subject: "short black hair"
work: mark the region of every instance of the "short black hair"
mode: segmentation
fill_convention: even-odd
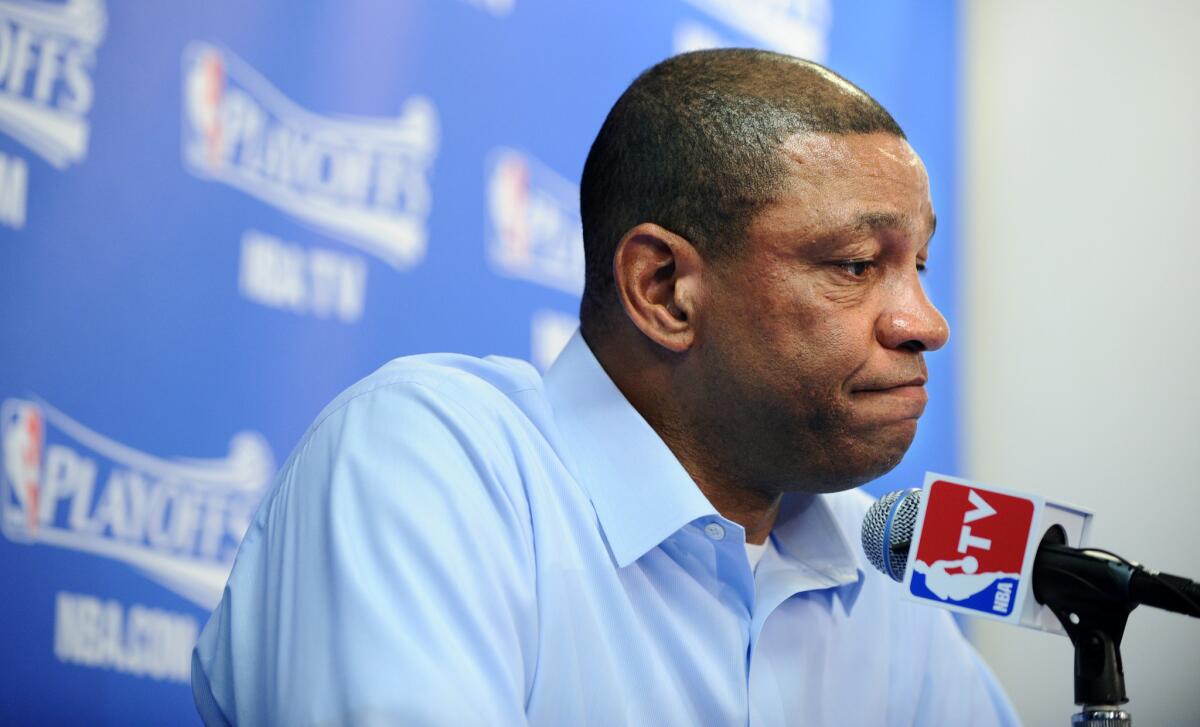
[[[713,258],[734,253],[753,216],[772,200],[785,173],[779,145],[794,133],[858,134],[886,132],[904,139],[903,130],[882,106],[858,87],[819,64],[770,51],[747,49],[717,49],[686,53],[664,60],[641,74],[615,103],[593,143],[584,167],[580,189],[587,277],[579,316],[585,332],[600,332],[617,306],[612,270],[614,250],[624,233],[639,223],[653,222],[689,240],[703,255]]]

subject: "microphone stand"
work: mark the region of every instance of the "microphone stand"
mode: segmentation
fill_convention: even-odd
[[[1056,570],[1053,558],[1042,558],[1040,552],[1034,567],[1057,572],[1058,577],[1041,579],[1044,585],[1033,592],[1039,602],[1049,607],[1062,624],[1075,648],[1074,663],[1074,702],[1083,708],[1071,718],[1071,727],[1132,727],[1132,716],[1120,707],[1128,701],[1125,684],[1120,646],[1129,614],[1137,604],[1128,599],[1112,595],[1121,589],[1092,589],[1069,572]],[[1065,546],[1065,533],[1059,528],[1051,528],[1041,540],[1053,553],[1053,545]]]

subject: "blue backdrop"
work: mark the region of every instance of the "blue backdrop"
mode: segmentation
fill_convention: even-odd
[[[638,71],[677,51],[717,45],[765,46],[823,61],[875,95],[897,117],[930,170],[940,224],[927,281],[935,301],[954,324],[956,4],[949,2],[856,3],[827,0],[657,0],[619,3],[543,0],[408,0],[392,2],[118,3],[101,0],[0,0],[0,436],[0,564],[0,722],[183,723],[196,720],[187,683],[191,644],[216,600],[247,522],[271,475],[321,407],[340,390],[395,355],[439,350],[524,357],[545,368],[573,329],[583,272],[576,183],[588,148],[610,105]],[[953,348],[930,357],[932,402],[910,456],[873,491],[920,485],[923,470],[956,471]]]

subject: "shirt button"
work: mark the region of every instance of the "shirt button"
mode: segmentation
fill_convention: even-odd
[[[722,540],[725,536],[725,530],[723,526],[715,522],[711,522],[704,526],[704,533],[712,540]]]

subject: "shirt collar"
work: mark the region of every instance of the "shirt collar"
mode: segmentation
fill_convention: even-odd
[[[801,493],[789,493],[784,496],[772,534],[782,561],[798,565],[804,573],[801,591],[835,587],[847,612],[851,609],[864,582],[865,576],[850,540],[824,495],[812,495]]]
[[[599,363],[578,330],[545,376],[546,392],[576,476],[590,498],[618,566],[625,568],[686,524],[717,513],[665,443],[622,394]]]
[[[720,517],[666,444],[622,394],[600,364],[577,330],[545,376],[546,392],[568,454],[567,461],[591,500],[618,567],[628,566],[684,526],[702,518]],[[847,610],[852,605],[864,578],[853,548],[824,496],[797,493],[785,495],[772,535],[783,559],[801,567],[806,574],[802,590],[838,587]]]

